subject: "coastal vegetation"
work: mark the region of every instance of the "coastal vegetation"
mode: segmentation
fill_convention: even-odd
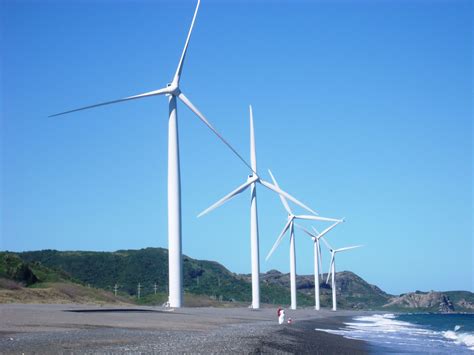
[[[0,252],[0,302],[39,302],[43,299],[55,300],[60,303],[67,302],[116,302],[152,305],[161,305],[167,301],[168,269],[167,265],[168,259],[167,250],[162,248],[148,248],[137,250],[121,250],[114,252],[68,251],[46,250],[16,253]],[[457,311],[474,312],[474,294],[468,291],[426,292],[419,291],[397,296],[388,294],[376,286],[370,284],[354,273],[347,271],[337,272],[338,308],[349,309],[381,309],[393,311],[450,312]],[[251,274],[235,274],[216,261],[198,260],[183,255],[184,270],[183,275],[185,305],[190,306],[248,306],[251,301]],[[261,300],[264,305],[286,305],[290,304],[289,275],[275,270],[271,270],[261,274]],[[299,275],[297,279],[298,305],[304,307],[314,306],[314,275]],[[321,281],[321,307],[331,307],[331,286]]]

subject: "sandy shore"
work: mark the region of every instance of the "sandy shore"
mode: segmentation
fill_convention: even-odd
[[[326,354],[337,353],[358,354],[367,353],[370,348],[362,341],[346,339],[336,335],[314,331],[315,328],[339,328],[347,318],[363,313],[352,311],[339,311],[335,313],[327,310],[317,312],[311,309],[287,310],[287,316],[294,320],[293,324],[277,325],[276,309],[253,310],[245,308],[185,308],[168,311],[158,307],[63,305],[1,304],[0,309],[0,353],[122,353],[126,352],[197,353],[301,353]]]

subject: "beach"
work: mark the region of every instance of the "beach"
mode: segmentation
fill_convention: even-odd
[[[152,352],[221,353],[340,353],[362,354],[369,352],[369,347],[364,341],[347,339],[341,336],[313,330],[316,329],[336,329],[343,326],[343,322],[352,317],[367,313],[358,311],[343,311],[333,312],[329,310],[316,311],[312,309],[286,310],[287,316],[293,319],[292,324],[277,325],[276,308],[265,308],[258,310],[243,308],[184,308],[168,310],[160,307],[153,307],[62,304],[47,305],[43,304],[1,304],[0,309],[0,348],[2,353],[56,353],[63,352],[86,353]]]

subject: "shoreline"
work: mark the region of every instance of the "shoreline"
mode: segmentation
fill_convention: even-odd
[[[374,313],[365,311],[339,311],[335,313],[329,310],[316,311],[312,309],[287,310],[287,316],[295,321],[291,324],[277,325],[276,308],[255,310],[244,308],[183,308],[172,310],[167,310],[157,307],[79,305],[75,304],[63,305],[0,304],[0,347],[4,353],[33,352],[37,353],[82,352],[108,352],[112,353],[135,352],[165,352],[218,353],[229,352],[252,353],[338,353],[365,354],[369,352],[370,346],[367,342],[345,338],[341,336],[315,330],[315,328],[330,329],[344,327],[344,322],[355,316]]]

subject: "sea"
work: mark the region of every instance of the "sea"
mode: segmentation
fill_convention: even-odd
[[[373,353],[408,353],[453,354],[474,354],[474,314],[432,314],[410,313],[406,314],[376,314],[356,317],[345,323],[345,328],[336,330],[320,329],[315,330],[341,335],[347,338],[364,340],[370,344]]]

